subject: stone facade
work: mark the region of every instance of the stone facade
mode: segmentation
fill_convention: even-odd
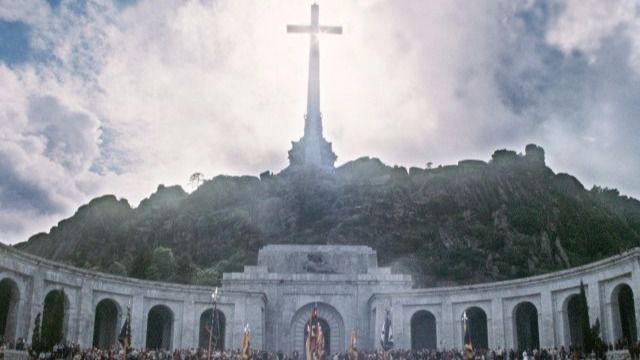
[[[576,340],[575,320],[572,309],[582,281],[586,289],[591,323],[599,319],[604,341],[613,342],[624,335],[636,336],[640,325],[640,248],[598,262],[564,271],[516,280],[467,286],[414,289],[410,275],[392,274],[389,268],[378,267],[376,251],[364,246],[343,246],[269,245],[259,251],[257,266],[245,266],[244,273],[224,273],[217,308],[223,316],[224,348],[239,348],[244,326],[248,323],[252,331],[252,347],[259,349],[302,352],[305,325],[312,307],[317,305],[319,315],[330,329],[328,337],[332,353],[346,350],[351,329],[357,329],[361,349],[376,349],[380,347],[379,338],[386,312],[390,310],[396,347],[403,348],[420,347],[459,348],[463,340],[461,317],[465,311],[477,318],[473,324],[479,342],[493,348],[516,348],[525,338],[544,348],[566,346]],[[172,348],[190,348],[202,345],[203,314],[212,308],[211,298],[212,288],[145,281],[89,271],[65,265],[20,252],[10,247],[0,245],[0,284],[12,294],[5,329],[6,337],[31,338],[35,316],[43,311],[44,300],[50,292],[63,289],[65,296],[65,339],[87,348],[97,341],[113,343],[125,319],[127,306],[132,308],[133,346],[140,348],[147,344],[147,327],[152,309],[161,309],[166,316],[163,347]],[[113,318],[100,320],[101,325],[95,327],[97,308],[107,302],[116,309]],[[94,329],[101,334],[94,337]]]
[[[257,266],[247,266],[243,273],[223,274],[223,290],[239,291],[243,289],[252,289],[264,294],[267,298],[266,325],[267,335],[265,340],[270,350],[297,351],[302,354],[304,341],[304,326],[309,318],[311,307],[317,303],[319,315],[327,320],[331,328],[330,341],[332,352],[345,350],[349,334],[353,328],[361,334],[367,333],[369,326],[368,303],[374,294],[384,293],[388,294],[411,289],[411,276],[391,274],[390,268],[378,268],[376,254],[371,248],[362,246],[307,246],[271,245],[260,250]]]

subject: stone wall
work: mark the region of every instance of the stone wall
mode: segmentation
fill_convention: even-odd
[[[50,261],[17,251],[7,246],[0,246],[0,279],[16,284],[19,300],[14,309],[20,315],[11,332],[30,341],[36,315],[43,311],[45,297],[53,290],[65,290],[65,341],[86,347],[93,346],[93,333],[96,308],[101,301],[108,301],[114,304],[117,310],[116,328],[118,334],[125,320],[127,308],[132,307],[132,343],[135,348],[145,347],[149,311],[158,304],[169,310],[171,317],[171,348],[189,348],[198,346],[201,314],[212,308],[211,294],[213,289],[208,287],[190,286],[140,280],[89,271]],[[253,291],[226,291],[222,290],[217,305],[218,310],[222,311],[226,320],[225,339],[227,349],[240,347],[242,329],[247,322],[252,325],[254,347],[262,348],[263,320],[261,311],[267,303],[264,294]]]
[[[620,320],[617,316],[615,292],[625,284],[633,290],[636,329],[640,329],[640,264],[640,249],[635,249],[622,255],[577,268],[545,275],[509,281],[458,287],[418,289],[392,294],[375,294],[368,305],[375,316],[376,328],[381,328],[384,317],[384,309],[391,309],[395,331],[401,347],[411,347],[411,318],[419,311],[427,311],[435,316],[437,342],[439,348],[460,348],[463,343],[463,330],[462,321],[463,313],[472,307],[478,307],[486,314],[488,342],[490,348],[513,348],[517,346],[517,337],[515,313],[517,306],[526,303],[532,303],[537,312],[540,347],[551,348],[571,345],[569,324],[568,303],[572,296],[579,294],[581,281],[584,283],[591,325],[599,318],[603,340],[613,343],[621,337]]]
[[[257,266],[246,266],[243,273],[225,273],[217,307],[225,318],[225,348],[240,348],[243,326],[250,324],[253,348],[303,352],[304,329],[311,307],[318,306],[319,316],[329,323],[331,348],[333,352],[346,350],[351,329],[356,329],[361,349],[380,348],[379,338],[386,311],[390,310],[396,347],[411,348],[415,329],[430,332],[426,336],[440,348],[459,348],[463,342],[462,315],[465,311],[479,315],[478,330],[485,326],[488,347],[517,348],[521,328],[532,329],[535,321],[540,346],[547,348],[567,346],[571,343],[571,304],[583,281],[587,296],[591,323],[599,319],[604,340],[612,343],[623,335],[623,313],[633,317],[636,333],[640,326],[640,248],[592,264],[546,275],[508,281],[467,286],[421,289],[413,289],[411,276],[391,273],[390,268],[378,267],[375,251],[363,246],[266,246],[260,253]],[[9,283],[16,300],[12,303],[6,333],[30,340],[35,316],[43,311],[45,297],[53,290],[65,290],[65,339],[85,347],[93,345],[96,310],[102,303],[116,308],[114,323],[99,328],[119,330],[125,320],[127,307],[131,307],[133,345],[137,348],[145,347],[150,313],[159,309],[170,318],[167,346],[171,348],[198,347],[201,315],[211,308],[211,288],[146,281],[83,270],[26,254],[6,246],[0,246],[0,280]],[[622,290],[632,294],[633,313],[621,311],[620,298]],[[434,323],[423,323],[427,318]]]
[[[258,266],[246,266],[244,273],[228,273],[223,275],[223,288],[232,290],[253,289],[265,294],[267,299],[267,326],[266,349],[274,351],[294,351],[303,352],[304,337],[303,330],[304,321],[308,320],[311,307],[317,303],[319,316],[332,324],[331,352],[345,351],[351,330],[356,329],[359,334],[367,334],[369,327],[368,302],[375,293],[394,293],[411,289],[412,283],[411,275],[392,274],[389,268],[378,268],[376,254],[371,248],[364,246],[344,246],[270,245],[262,249],[259,254]],[[365,347],[372,347],[371,339],[361,336],[361,343]],[[331,271],[316,271],[319,267]]]

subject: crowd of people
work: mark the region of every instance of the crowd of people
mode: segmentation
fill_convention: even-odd
[[[632,360],[640,360],[640,341],[631,345],[625,341],[621,340],[598,353],[584,354],[579,349],[562,347],[550,349],[517,351],[512,349],[474,350],[475,360],[575,360],[588,358],[595,359],[605,359],[605,351],[628,350]],[[0,359],[2,359],[5,349],[12,349],[28,352],[30,358],[36,360],[123,360],[124,354],[120,347],[114,347],[110,349],[102,349],[94,348],[82,349],[77,345],[58,344],[53,347],[50,352],[35,353],[21,338],[14,343],[0,343]],[[447,350],[412,350],[394,349],[386,352],[380,351],[358,352],[358,360],[466,360],[462,350],[455,349]],[[127,360],[207,360],[208,355],[206,349],[191,348],[171,351],[155,349],[130,349],[127,354]],[[251,354],[251,360],[304,360],[304,356],[295,352],[291,353],[259,351],[253,350]],[[215,351],[212,355],[212,360],[244,360],[239,349],[229,351]],[[326,360],[351,360],[348,354],[344,352],[328,356]]]

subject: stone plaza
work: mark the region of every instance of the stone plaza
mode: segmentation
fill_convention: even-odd
[[[244,327],[248,324],[252,334],[252,348],[273,351],[302,352],[305,326],[311,308],[316,305],[332,353],[346,351],[351,330],[357,330],[360,348],[364,350],[379,349],[380,332],[388,310],[392,321],[396,348],[460,348],[463,343],[462,316],[465,311],[469,315],[470,330],[478,347],[501,348],[553,348],[581,342],[576,305],[582,280],[586,291],[591,322],[600,321],[603,340],[612,343],[623,336],[636,340],[640,305],[640,248],[581,267],[544,275],[500,282],[454,287],[415,289],[410,275],[392,273],[389,268],[377,266],[377,252],[365,246],[308,245],[269,245],[260,249],[256,266],[246,266],[243,273],[224,273],[217,305],[222,337],[220,348],[239,349]],[[11,292],[8,307],[0,309],[5,315],[5,338],[31,338],[36,314],[42,313],[45,301],[51,293],[64,289],[64,340],[85,347],[96,346],[105,348],[115,344],[130,305],[132,314],[132,342],[134,347],[184,348],[207,347],[205,326],[214,308],[211,299],[213,288],[147,281],[94,272],[43,259],[5,246],[0,246],[0,290]],[[160,330],[160,335],[151,331],[150,326]]]

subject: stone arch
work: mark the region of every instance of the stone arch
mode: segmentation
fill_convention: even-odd
[[[466,309],[465,311],[468,318],[469,334],[474,348],[479,349],[488,349],[488,319],[485,310],[477,306],[473,306]],[[464,340],[464,328],[463,330],[463,342]]]
[[[119,319],[121,315],[121,311],[117,302],[110,298],[105,298],[99,301],[95,309],[95,315],[93,335],[93,346],[102,349],[108,349],[115,345],[117,341]]]
[[[174,320],[174,313],[167,305],[155,305],[149,310],[147,318],[146,339],[146,347],[152,349],[163,349],[168,350],[172,349],[173,326]]]
[[[529,301],[525,301],[516,305],[513,310],[513,326],[515,339],[514,343],[517,347],[519,353],[525,350],[530,353],[534,349],[540,349],[539,332],[538,311],[535,305]]]
[[[432,313],[426,310],[419,310],[413,314],[410,321],[411,331],[411,350],[432,349],[437,349],[436,317]]]
[[[330,330],[329,343],[330,341],[330,353],[335,353],[345,351],[345,335],[344,322],[340,313],[332,306],[325,303],[319,302],[317,303],[309,303],[299,308],[294,315],[290,324],[291,351],[297,351],[300,355],[304,354],[305,328],[310,316],[311,309],[316,305],[318,309],[318,317],[325,321]]]
[[[611,311],[613,323],[613,340],[616,341],[624,337],[628,343],[635,343],[637,340],[637,334],[635,310],[633,289],[627,283],[620,283],[612,291],[610,300],[611,306]]]
[[[44,300],[43,313],[41,323],[41,338],[44,348],[49,349],[54,345],[65,340],[67,335],[70,303],[67,295],[63,289],[56,289],[48,292]]]
[[[213,322],[213,335],[217,338],[215,350],[225,350],[226,317],[220,309],[215,309],[215,317],[211,316],[214,314],[213,309],[208,309],[203,311],[200,317],[199,334],[199,340],[198,344],[200,349],[208,349],[209,335],[207,329]]]
[[[565,341],[568,341],[570,346],[571,345],[583,348],[583,333],[580,309],[580,295],[576,293],[566,297],[563,306],[565,317],[564,321],[565,325]]]
[[[20,290],[16,281],[10,278],[5,278],[0,281],[0,338],[6,341],[12,341],[16,340],[17,334],[18,317],[20,298]]]

